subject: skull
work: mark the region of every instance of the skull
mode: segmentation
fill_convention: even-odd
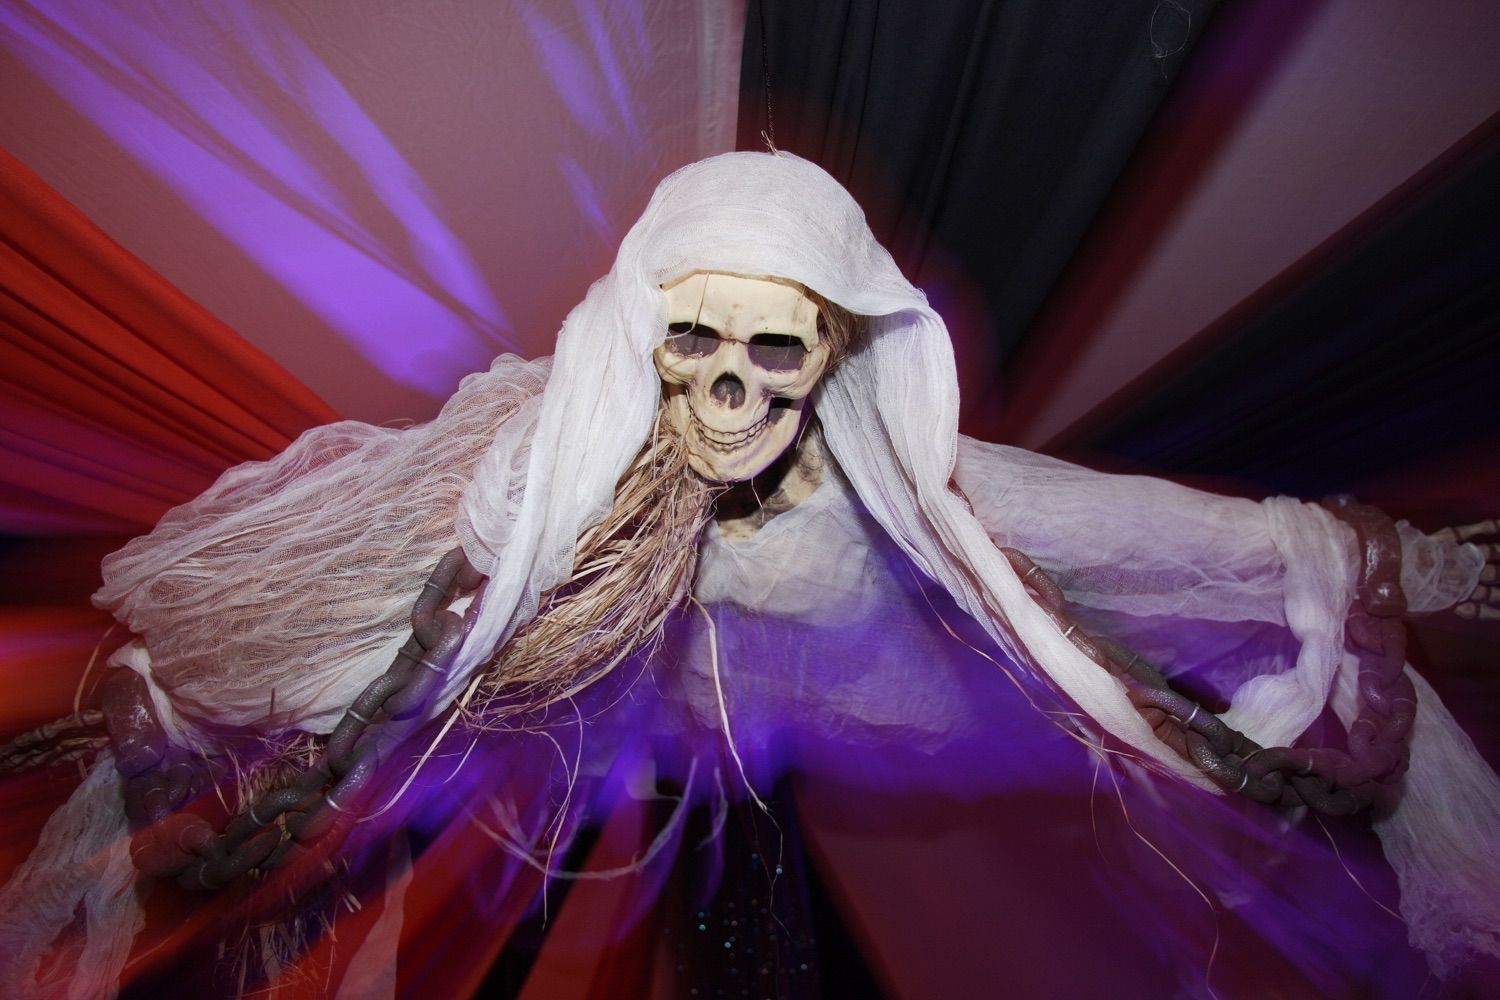
[[[826,370],[831,349],[818,330],[818,307],[795,286],[777,281],[712,272],[695,272],[665,287],[668,304],[667,337],[653,356],[665,388],[669,420],[686,443],[690,466],[703,477],[724,483],[750,479],[771,465],[795,441],[807,398]]]

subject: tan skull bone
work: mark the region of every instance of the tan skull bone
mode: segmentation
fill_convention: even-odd
[[[830,347],[817,330],[818,307],[794,286],[781,282],[714,272],[696,272],[664,287],[668,303],[668,333],[653,358],[666,389],[668,418],[686,443],[690,466],[703,477],[722,483],[749,480],[774,462],[795,440],[806,400],[828,366]]]

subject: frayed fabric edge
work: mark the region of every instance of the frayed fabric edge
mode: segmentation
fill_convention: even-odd
[[[33,851],[0,892],[0,995],[16,997],[65,997],[69,1000],[92,1000],[117,996],[120,978],[134,939],[145,923],[136,888],[136,874],[129,853],[130,836],[123,809],[122,786],[110,752],[100,753],[84,782],[48,820]],[[55,969],[42,981],[44,959],[75,920],[82,906],[85,938],[73,967]]]

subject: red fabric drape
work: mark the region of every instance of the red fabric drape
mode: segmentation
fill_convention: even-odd
[[[272,456],[309,426],[337,419],[337,414],[291,375],[110,238],[14,157],[0,150],[0,464],[0,534],[29,535],[135,531],[150,527],[167,508],[199,493],[225,468],[241,461]]]
[[[123,537],[148,530],[169,507],[190,499],[236,462],[272,456],[306,428],[338,416],[311,391],[118,244],[14,157],[0,150],[0,540],[0,599],[9,606],[28,605],[0,620],[0,666],[13,691],[0,720],[0,732],[13,732],[71,709],[72,689],[108,619],[87,607],[100,556]],[[97,623],[73,644],[72,670],[59,663],[43,678],[15,652],[54,644],[47,607]],[[40,695],[67,688],[65,701]],[[58,670],[68,676],[61,685],[52,683]]]
[[[98,559],[124,537],[148,530],[168,508],[193,497],[232,464],[273,455],[308,427],[339,416],[288,373],[115,242],[14,157],[0,150],[0,605],[0,741],[71,711],[81,677],[109,628],[109,616],[88,607],[87,596],[97,583]],[[0,805],[0,883],[30,851],[43,822],[74,788],[81,772],[71,765],[6,779]],[[125,636],[115,627],[104,652]]]

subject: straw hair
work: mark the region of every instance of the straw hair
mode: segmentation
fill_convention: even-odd
[[[508,642],[490,664],[476,696],[469,704],[469,722],[481,728],[507,727],[581,691],[608,674],[633,652],[657,639],[668,615],[688,593],[696,566],[697,539],[713,514],[713,497],[724,488],[701,478],[687,466],[687,449],[659,411],[654,433],[617,486],[614,505],[606,518],[579,538],[572,578],[543,595],[537,615]]]
[[[476,696],[466,707],[467,722],[481,729],[527,727],[550,705],[569,698],[603,678],[632,654],[658,641],[667,618],[689,593],[696,568],[699,537],[714,513],[714,499],[729,487],[703,479],[689,468],[687,446],[659,410],[653,433],[616,487],[614,506],[603,521],[580,536],[572,576],[567,582],[543,595],[537,615],[504,646],[490,664]],[[832,365],[843,358],[856,334],[859,322],[851,313],[803,286],[796,285],[818,308],[819,332],[832,346]]]

